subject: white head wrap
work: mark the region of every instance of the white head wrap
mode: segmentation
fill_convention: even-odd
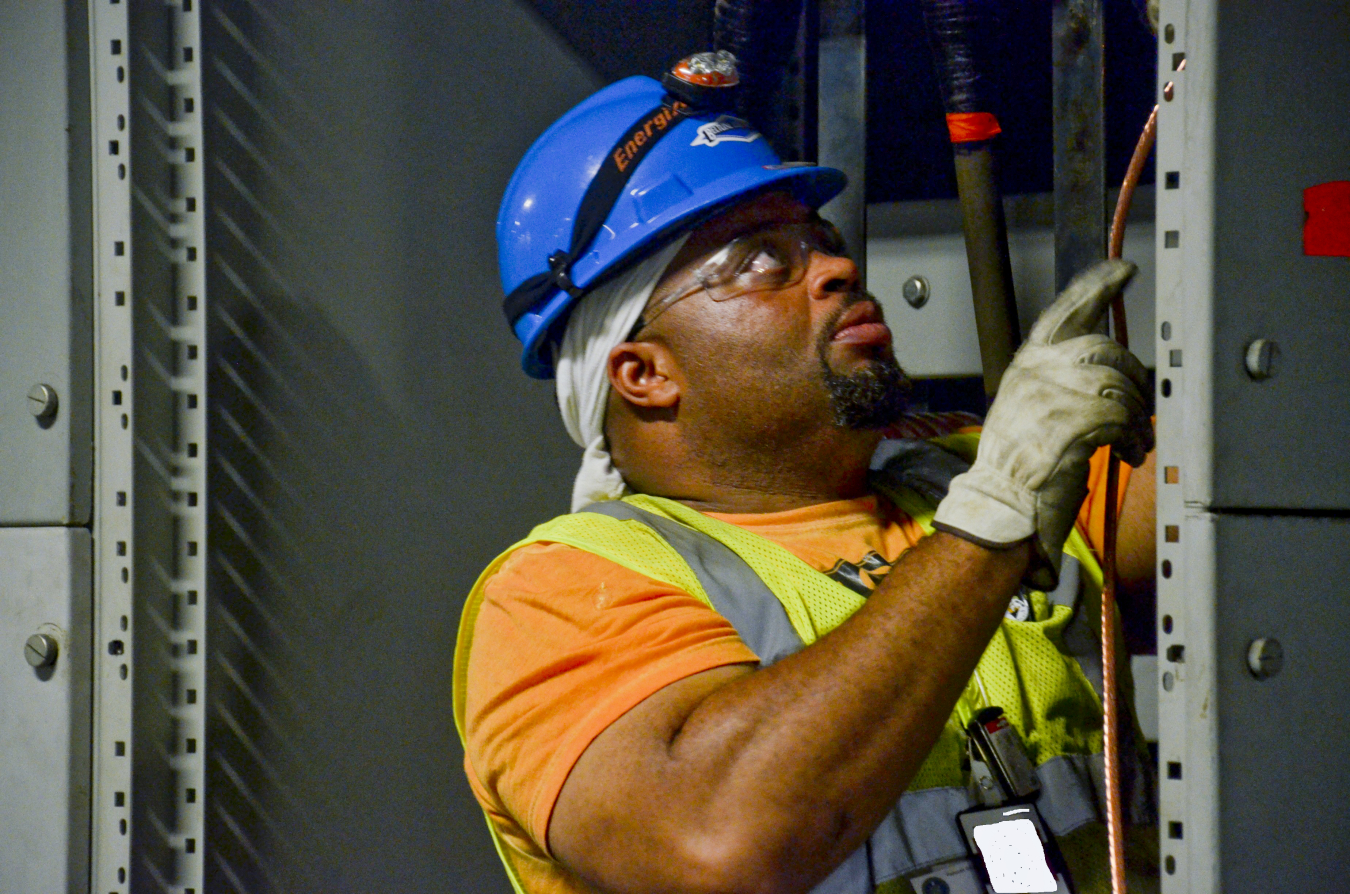
[[[579,301],[568,321],[555,365],[558,405],[568,434],[585,452],[573,486],[572,512],[592,502],[616,499],[628,492],[622,477],[613,464],[604,433],[604,421],[609,392],[608,361],[612,349],[626,340],[662,275],[688,239],[687,233],[623,274],[590,292]]]

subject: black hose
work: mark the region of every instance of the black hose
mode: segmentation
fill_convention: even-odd
[[[993,139],[998,130],[991,99],[986,44],[998,34],[997,3],[966,0],[921,0],[921,5],[938,72],[938,79],[952,135],[957,182],[961,205],[986,395],[992,397],[1021,339],[1009,257],[1002,201],[998,188]]]
[[[731,51],[736,57],[741,80],[737,108],[739,114],[754,125],[784,160],[802,160],[814,153],[814,141],[807,139],[804,122],[814,117],[807,114],[802,86],[803,65],[798,56],[799,30],[803,20],[803,0],[717,0],[714,10],[713,41],[714,49]]]

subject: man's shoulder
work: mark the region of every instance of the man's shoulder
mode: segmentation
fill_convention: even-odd
[[[512,549],[496,570],[484,583],[489,590],[507,587],[517,591],[555,592],[560,587],[575,582],[603,580],[635,574],[616,563],[595,553],[568,543],[549,540],[534,540]]]

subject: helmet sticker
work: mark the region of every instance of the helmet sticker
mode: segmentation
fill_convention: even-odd
[[[630,163],[644,154],[640,149],[653,139],[654,130],[658,135],[690,107],[680,100],[657,107],[654,113],[646,116],[635,125],[626,139],[621,139],[613,150],[612,159],[619,172],[624,172]]]
[[[722,142],[753,142],[761,137],[761,134],[751,129],[749,123],[742,119],[728,115],[721,115],[716,119],[698,127],[696,138],[691,142],[690,146],[715,146]]]

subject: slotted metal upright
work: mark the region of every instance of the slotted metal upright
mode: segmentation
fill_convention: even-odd
[[[94,648],[91,891],[160,890],[188,894],[202,891],[205,665],[205,302],[201,137],[198,9],[191,0],[140,3],[94,0],[89,5],[89,59],[92,81],[95,460],[94,467]]]

